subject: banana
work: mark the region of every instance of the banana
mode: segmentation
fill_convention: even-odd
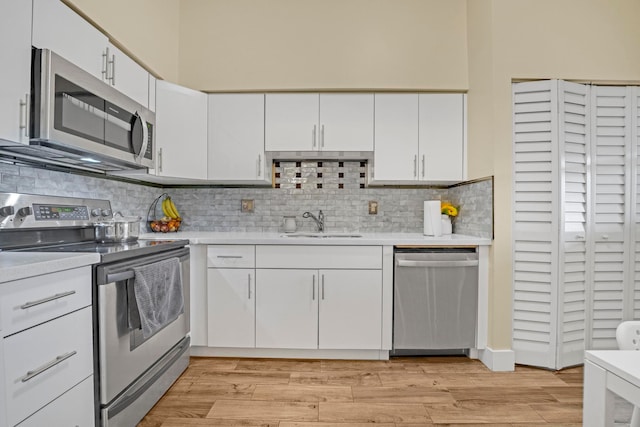
[[[179,212],[178,211],[172,199],[168,198],[169,202],[168,203],[173,214],[174,214],[173,218],[176,219],[180,218]]]
[[[172,217],[172,213],[170,209],[169,202],[169,198],[165,198],[162,202],[162,210],[165,216]]]

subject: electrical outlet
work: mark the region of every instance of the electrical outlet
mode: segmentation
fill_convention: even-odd
[[[241,212],[246,213],[252,213],[254,210],[254,200],[252,199],[242,199],[241,202]]]
[[[376,201],[369,201],[368,204],[368,211],[370,215],[377,215],[378,211],[378,202]]]

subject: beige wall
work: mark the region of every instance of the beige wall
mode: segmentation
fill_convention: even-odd
[[[469,143],[470,147],[469,170],[471,178],[488,175],[490,163],[495,177],[495,239],[493,247],[492,271],[490,344],[492,348],[502,349],[511,347],[512,260],[511,246],[512,118],[511,81],[521,79],[559,78],[574,80],[640,83],[640,27],[636,24],[640,13],[640,2],[636,0],[491,0],[470,0],[468,13],[469,25]],[[479,49],[485,50],[491,59],[487,61]]]
[[[182,0],[180,36],[180,84],[206,91],[328,89],[412,89],[467,90],[466,0],[202,0]]]
[[[178,81],[179,15],[179,0],[111,0],[107,1],[91,0],[62,0],[80,11],[106,32],[149,69],[155,74],[167,80]]]

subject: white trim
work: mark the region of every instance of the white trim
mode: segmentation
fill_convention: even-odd
[[[493,371],[515,371],[515,353],[512,349],[504,350],[496,350],[486,347],[485,349],[479,351],[480,359],[484,365]]]
[[[279,349],[257,348],[220,348],[214,347],[192,346],[190,350],[191,356],[208,357],[218,357],[281,358],[312,359],[336,359],[359,360],[389,360],[389,352],[384,350],[326,350],[304,349]]]

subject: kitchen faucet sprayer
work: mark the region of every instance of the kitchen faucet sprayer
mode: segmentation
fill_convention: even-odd
[[[303,218],[312,218],[316,223],[318,230],[318,232],[324,232],[324,215],[322,211],[323,210],[320,210],[317,218],[315,215],[308,211],[303,213]]]

